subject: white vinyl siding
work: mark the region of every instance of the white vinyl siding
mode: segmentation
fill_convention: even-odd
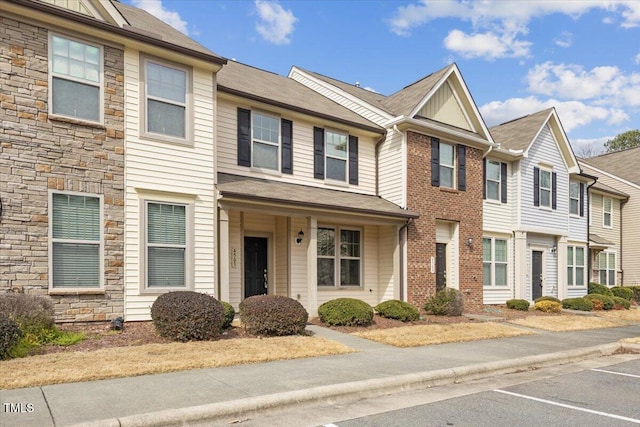
[[[405,146],[403,142],[404,134],[396,130],[390,129],[387,134],[387,138],[379,147],[378,155],[379,157],[379,195],[384,198],[400,206],[406,207],[406,180],[405,163],[406,159],[405,150]]]
[[[51,33],[49,43],[49,69],[51,114],[95,122],[102,122],[103,51],[102,47]]]
[[[507,163],[507,203],[499,203],[495,200],[488,199],[483,200],[483,210],[482,214],[483,220],[483,230],[488,232],[505,233],[511,233],[514,228],[513,216],[512,211],[515,211],[516,202],[516,177],[512,175],[513,168],[512,163]]]

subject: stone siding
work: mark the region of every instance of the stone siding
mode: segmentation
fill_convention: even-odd
[[[0,16],[0,120],[2,130],[0,134],[0,195],[4,209],[0,221],[0,292],[9,291],[51,296],[54,302],[56,322],[72,322],[109,320],[123,315],[124,202],[124,55],[123,50],[107,46],[103,48],[104,72],[104,125],[50,117],[48,107],[48,29]],[[50,189],[103,195],[104,235],[104,290],[93,294],[55,295],[49,291],[48,193]]]

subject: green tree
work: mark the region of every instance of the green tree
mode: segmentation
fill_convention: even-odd
[[[630,148],[639,147],[640,145],[640,130],[636,129],[637,130],[631,130],[624,132],[609,140],[605,143],[605,147],[608,153],[614,152]]]

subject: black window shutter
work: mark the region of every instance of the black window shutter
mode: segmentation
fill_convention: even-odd
[[[282,151],[281,153],[282,173],[291,174],[293,173],[293,163],[292,140],[292,121],[285,119],[281,119],[281,146]]]
[[[349,134],[349,183],[353,185],[358,185],[358,137]]]
[[[580,191],[579,198],[579,214],[582,218],[584,215],[584,183],[580,183],[579,186],[579,193]]]
[[[251,125],[251,114],[250,110],[238,108],[237,113],[237,162],[239,166],[251,166],[251,133],[250,129]]]
[[[324,129],[316,127],[314,127],[314,178],[319,179],[324,179]]]
[[[533,197],[534,201],[534,206],[539,206],[539,191],[540,193],[539,185],[540,171],[538,167],[534,167],[534,187],[533,185],[534,191]]]
[[[439,139],[435,138],[431,138],[431,182],[432,186],[439,186]]]
[[[466,191],[466,147],[462,145],[458,145],[458,190],[462,191]]]
[[[507,184],[507,164],[503,162],[501,162],[501,195],[501,202],[503,203],[507,203],[507,191],[508,193]]]
[[[483,158],[483,171],[482,169],[483,174],[482,178],[483,184],[483,199],[486,199],[486,189],[487,177],[486,179],[487,173],[486,175],[487,162],[486,158]]]
[[[552,209],[557,209],[557,173],[553,171],[552,176]]]

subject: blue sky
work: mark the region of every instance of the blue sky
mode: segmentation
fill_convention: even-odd
[[[640,128],[640,1],[549,1],[464,1],[450,0],[428,1],[299,1],[121,0],[146,10],[185,33],[221,56],[284,75],[295,65],[388,95],[452,62],[457,63],[476,103],[489,127],[554,105],[576,152],[580,156],[588,149],[602,152],[605,140],[627,130]]]

